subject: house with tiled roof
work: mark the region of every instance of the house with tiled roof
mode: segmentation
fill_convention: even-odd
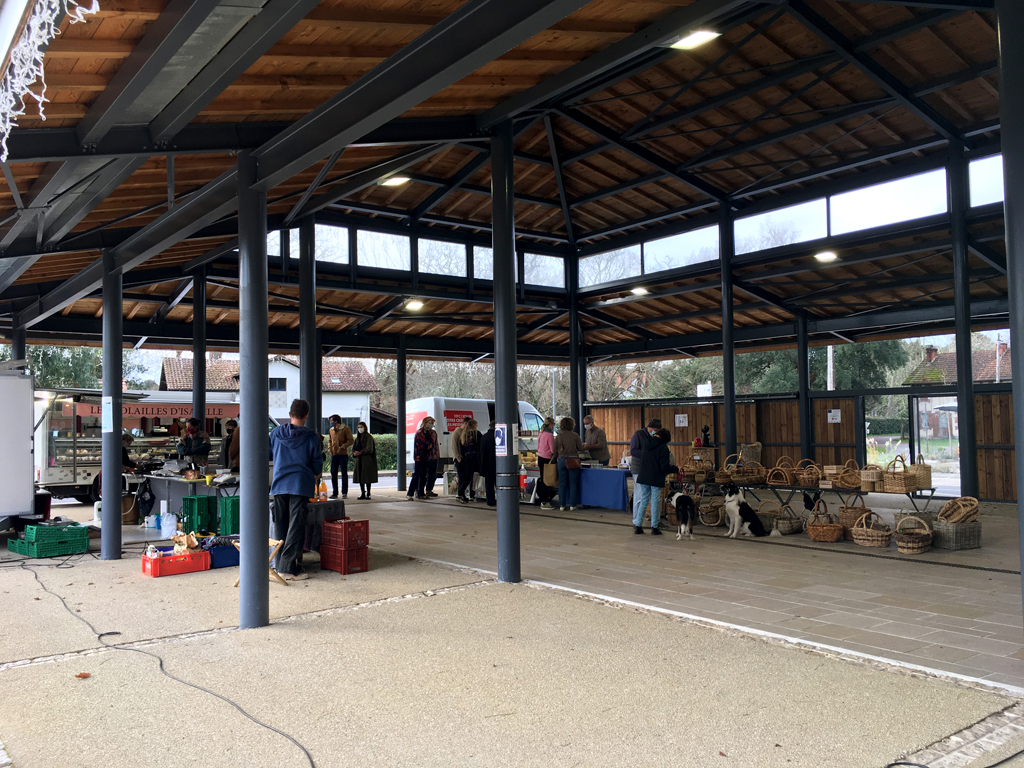
[[[956,352],[939,353],[936,347],[930,346],[926,348],[924,360],[914,369],[904,382],[904,385],[928,385],[955,384],[957,380]],[[983,350],[973,350],[972,355],[972,369],[974,382],[981,383],[1009,382],[1011,378],[1011,352],[1007,343],[1000,343],[997,349]]]
[[[359,421],[370,422],[370,394],[380,391],[373,376],[362,363],[325,358],[322,362],[322,414],[325,419],[335,413],[354,428]],[[287,420],[289,407],[292,400],[299,397],[299,359],[293,356],[276,356],[269,359],[268,370],[271,417],[282,422]],[[212,359],[207,361],[207,392],[239,392],[239,360]],[[160,384],[161,391],[192,391],[192,358],[164,358]]]

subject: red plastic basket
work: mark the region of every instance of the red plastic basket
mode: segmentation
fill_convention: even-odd
[[[344,519],[324,520],[322,528],[322,545],[346,549],[367,547],[369,537],[369,520],[353,520],[346,518]]]
[[[368,547],[344,548],[322,545],[320,553],[322,570],[333,570],[343,574],[354,574],[368,571]]]
[[[142,555],[142,574],[153,577],[158,577],[210,570],[210,555],[208,551],[203,551],[198,553],[177,555],[169,554],[153,558]],[[172,548],[163,551],[172,552]]]

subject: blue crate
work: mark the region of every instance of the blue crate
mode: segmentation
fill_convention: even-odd
[[[222,568],[226,567],[239,566],[240,561],[239,552],[232,544],[228,546],[216,546],[209,549],[211,561],[210,568]]]

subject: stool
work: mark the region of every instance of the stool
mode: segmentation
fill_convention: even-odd
[[[272,549],[269,558],[269,577],[278,581],[285,586],[289,586],[287,582],[276,570],[273,566],[273,561],[276,556],[283,545],[283,540],[276,540],[272,539],[268,539],[268,544]],[[232,541],[235,548],[240,551],[240,543],[237,541]],[[240,577],[234,582],[234,587],[238,587],[240,583]]]

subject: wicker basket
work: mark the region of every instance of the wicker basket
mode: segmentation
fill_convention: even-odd
[[[699,475],[702,477],[701,483],[705,479],[708,472],[714,470],[714,464],[704,453],[696,453],[686,458],[680,469],[683,481],[688,482],[696,482]]]
[[[804,520],[792,507],[788,505],[784,505],[776,522],[776,529],[783,535],[792,535],[801,533],[804,529]]]
[[[721,468],[716,471],[716,482],[721,483],[733,482],[733,476],[740,463],[738,454],[731,454],[725,458]]]
[[[872,509],[866,507],[863,497],[856,494],[851,494],[845,500],[843,506],[839,507],[838,521],[844,528],[844,537],[848,540],[853,540],[852,529],[858,520],[864,515],[872,512]],[[859,499],[860,505],[856,505]]]
[[[789,486],[793,484],[792,471],[782,467],[775,467],[767,471],[766,480],[767,485],[780,486]]]
[[[951,500],[944,504],[937,516],[943,522],[955,524],[973,522],[977,520],[979,515],[979,503],[977,499],[973,497],[961,497]]]
[[[918,454],[916,462],[907,467],[906,471],[916,475],[918,489],[932,489],[932,467],[926,464],[923,454]]]
[[[709,527],[716,527],[724,524],[726,517],[724,507],[724,499],[720,497],[710,497],[700,505],[698,513],[699,517],[702,524]]]
[[[919,517],[909,515],[902,518],[895,526],[894,535],[898,551],[903,554],[922,554],[931,548],[933,535],[927,523]],[[920,524],[912,527],[903,525],[910,521]]]
[[[963,550],[980,548],[982,544],[981,537],[981,520],[965,523],[950,523],[943,520],[939,517],[935,519],[932,544],[935,548],[949,550]]]
[[[840,474],[833,479],[833,483],[834,487],[849,490],[860,490],[862,483],[859,469],[849,468],[844,468]]]
[[[794,480],[797,485],[810,488],[817,488],[819,483],[824,477],[824,475],[820,467],[811,459],[802,459],[794,470]]]
[[[814,508],[813,513],[806,526],[806,530],[810,539],[817,542],[836,542],[843,538],[843,526],[837,522],[835,516],[829,512],[825,501],[819,499]]]
[[[852,529],[852,536],[855,543],[862,546],[871,547],[886,548],[890,546],[893,535],[893,529],[883,522],[879,516],[872,512],[868,512],[860,517]]]
[[[739,455],[741,460],[745,463],[753,462],[760,463],[762,448],[762,442],[756,442],[752,443],[739,445]]]
[[[795,467],[792,457],[784,456],[777,461],[775,468],[782,470],[785,474],[787,481],[784,485],[792,485],[795,483],[795,479],[794,475]]]
[[[759,519],[766,530],[771,531],[776,528],[778,520],[782,513],[781,506],[778,502],[768,500],[761,503],[757,509],[756,513]]]
[[[902,520],[906,518],[913,517],[917,518],[926,523],[929,529],[934,529],[934,525],[937,515],[935,512],[912,512],[902,508],[901,510],[894,513],[894,521],[897,525]]]
[[[861,490],[867,492],[874,492],[883,482],[883,468],[877,465],[869,464],[860,470],[861,480]]]
[[[909,472],[904,458],[898,455],[887,465],[883,479],[885,492],[890,493],[910,494],[917,490],[917,475]],[[903,465],[903,471],[898,471],[897,462]]]
[[[733,473],[733,482],[744,485],[762,485],[766,483],[767,477],[767,470],[759,463],[755,461],[751,461],[742,463]]]

